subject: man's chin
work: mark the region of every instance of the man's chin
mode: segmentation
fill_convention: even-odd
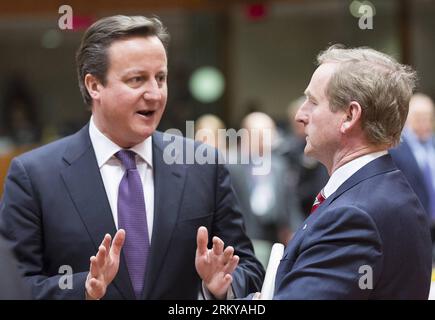
[[[308,143],[307,143],[304,149],[304,154],[307,156],[311,156],[312,150],[312,149],[309,145]]]
[[[146,125],[148,126],[143,126],[136,128],[135,132],[136,132],[137,137],[141,137],[142,140],[144,140],[150,136],[155,132],[157,126],[151,125]]]
[[[155,130],[148,130],[141,132],[140,138],[141,136],[140,142],[144,141],[145,140],[153,134]]]
[[[149,129],[149,128],[145,130],[135,131],[135,133],[131,135],[130,134],[128,139],[124,139],[126,138],[124,135],[123,145],[120,145],[121,147],[126,148],[130,148],[142,142],[152,135],[153,134],[155,130]]]

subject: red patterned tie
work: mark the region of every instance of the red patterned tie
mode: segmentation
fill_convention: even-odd
[[[321,204],[326,198],[325,199],[323,188],[318,194],[312,206],[310,214],[311,213],[313,213]]]

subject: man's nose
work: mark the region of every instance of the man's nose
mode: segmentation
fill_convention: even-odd
[[[161,98],[161,94],[160,89],[156,81],[155,80],[151,80],[147,82],[145,90],[144,95],[145,100],[158,100]]]
[[[295,121],[299,123],[306,124],[308,120],[308,117],[306,112],[304,112],[304,103],[298,110],[295,116]]]

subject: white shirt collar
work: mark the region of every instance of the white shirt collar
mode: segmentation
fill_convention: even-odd
[[[355,159],[345,164],[334,171],[323,190],[325,198],[327,198],[331,195],[348,179],[360,169],[367,164],[372,161],[388,153],[386,150],[368,154]]]
[[[113,157],[115,153],[122,149],[121,147],[116,144],[103,134],[96,126],[93,119],[93,116],[91,116],[89,127],[89,133],[90,137],[96,156],[98,165],[100,169],[105,164]],[[149,136],[147,139],[129,149],[133,151],[137,154],[152,168],[152,136]]]

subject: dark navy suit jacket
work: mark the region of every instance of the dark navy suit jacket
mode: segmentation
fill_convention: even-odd
[[[297,232],[287,247],[276,276],[275,299],[428,299],[431,279],[431,242],[427,218],[423,208],[403,175],[394,165],[390,155],[385,155],[364,166],[347,180],[310,215]]]
[[[113,236],[116,229],[88,131],[87,126],[76,134],[22,155],[12,161],[5,185],[4,196],[0,205],[0,230],[13,244],[14,250],[25,271],[25,278],[30,284],[34,299],[83,299],[85,292],[84,284],[89,268],[89,258],[95,254],[105,234],[109,233]],[[223,165],[176,164],[168,165],[163,160],[163,152],[166,146],[174,141],[164,141],[162,133],[156,131],[153,135],[153,162],[155,197],[154,221],[150,253],[144,283],[143,299],[197,299],[200,288],[200,281],[195,268],[196,234],[199,226],[207,226],[210,236],[218,236],[228,245],[234,246],[236,254],[240,256],[240,262],[234,274],[233,287],[236,296],[240,297],[260,288],[264,272],[259,262],[255,259],[251,243],[244,233],[243,222],[230,184],[228,172]],[[119,299],[135,299],[125,262],[122,256],[119,272],[107,291],[106,298]],[[63,265],[70,265],[73,271],[73,288],[61,290],[59,286],[60,277],[65,275],[58,270]],[[173,137],[181,146],[190,148],[199,147],[193,141],[178,137]],[[217,150],[208,148],[212,152],[217,160]],[[175,149],[175,153],[182,157],[182,150]]]

